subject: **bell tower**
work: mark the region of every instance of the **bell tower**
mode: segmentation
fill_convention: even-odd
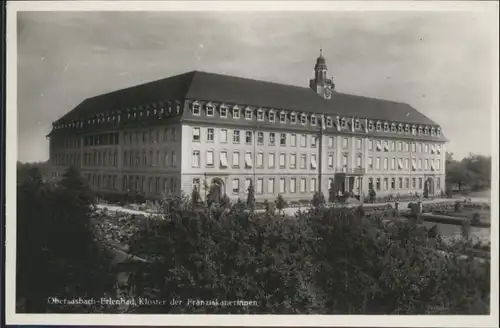
[[[331,99],[331,93],[334,91],[335,85],[332,78],[327,78],[327,67],[325,59],[322,54],[322,49],[320,49],[320,56],[317,58],[315,67],[314,68],[315,75],[313,79],[310,79],[310,88],[326,99]]]

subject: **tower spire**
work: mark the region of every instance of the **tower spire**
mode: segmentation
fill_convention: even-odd
[[[327,67],[325,58],[323,56],[323,50],[321,47],[319,56],[316,61],[314,69],[315,73],[314,78],[310,80],[310,87],[314,90],[320,95],[327,99],[330,99],[331,93],[334,89],[334,85],[333,80],[327,77],[327,72],[328,68]]]

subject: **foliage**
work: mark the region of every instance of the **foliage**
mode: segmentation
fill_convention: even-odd
[[[243,300],[256,302],[253,306],[176,305],[166,304],[153,307],[142,307],[135,310],[141,313],[263,313],[380,314],[489,313],[489,264],[477,262],[471,258],[460,258],[462,245],[449,246],[442,243],[436,229],[430,231],[413,221],[385,220],[375,217],[363,217],[358,209],[320,207],[302,211],[292,217],[282,216],[269,217],[270,213],[250,215],[247,211],[235,208],[224,216],[209,215],[207,211],[184,210],[167,220],[158,221],[154,229],[144,230],[137,234],[131,245],[131,250],[136,254],[150,257],[150,262],[131,266],[135,276],[142,275],[138,296],[148,295],[149,299],[170,300]],[[444,248],[448,253],[439,253]]]
[[[429,196],[429,186],[427,181],[426,183],[424,183],[423,197],[426,198],[430,197]]]
[[[369,194],[370,202],[373,203],[375,202],[376,198],[376,191],[374,189],[370,189]]]
[[[194,186],[194,187],[191,194],[191,199],[193,206],[196,206],[201,203],[201,197],[197,186]]]
[[[279,214],[281,214],[282,210],[285,208],[286,204],[286,203],[282,195],[280,193],[277,197],[276,202],[275,200],[276,207],[278,210]]]
[[[447,153],[446,164],[446,184],[450,187],[457,186],[458,190],[462,190],[464,187],[469,189],[478,190],[483,190],[491,187],[491,156],[486,156],[471,154],[460,161],[454,160],[452,153]]]
[[[334,183],[335,182],[331,181],[328,192],[329,192],[328,197],[328,202],[332,203],[335,202],[336,198],[337,195],[335,194]]]
[[[319,208],[324,206],[325,204],[325,198],[322,192],[319,191],[315,191],[313,197],[312,202],[312,206],[315,208]]]
[[[80,297],[102,297],[113,290],[115,278],[110,266],[111,262],[109,255],[95,239],[90,217],[95,197],[74,167],[70,167],[65,173],[61,183],[57,185],[42,181],[40,172],[36,169],[31,169],[23,181],[19,182],[17,194],[17,249],[16,284],[17,300],[24,306],[17,311],[32,313],[59,312],[94,312],[102,310],[96,306],[72,306],[50,305],[47,301],[47,297],[55,297],[73,299]]]
[[[221,199],[221,204],[220,204],[222,208],[229,208],[231,206],[231,202],[229,196],[228,198],[227,194],[224,194]]]
[[[248,192],[247,197],[247,206],[251,209],[253,210],[255,207],[255,190],[251,179],[250,182],[247,192]]]

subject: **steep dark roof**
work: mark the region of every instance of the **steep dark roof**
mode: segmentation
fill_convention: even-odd
[[[197,71],[187,73],[144,84],[102,95],[87,99],[61,119],[71,120],[84,115],[90,115],[109,110],[127,108],[163,100],[180,100],[185,99],[211,101],[262,107],[338,115],[353,116],[364,118],[399,121],[414,124],[424,124],[435,125],[437,124],[407,104],[334,92],[330,100],[326,100],[319,96],[312,89],[257,80]]]

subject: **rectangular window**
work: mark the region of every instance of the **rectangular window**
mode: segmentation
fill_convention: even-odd
[[[429,160],[427,159],[425,159],[424,165],[424,169],[427,170],[429,169]]]
[[[393,157],[391,160],[391,170],[395,170],[396,164],[396,159]]]
[[[315,126],[317,123],[317,118],[315,116],[311,116],[310,120],[311,122],[311,126]]]
[[[316,178],[311,178],[310,188],[310,192],[315,192],[316,190]]]
[[[193,141],[195,142],[199,142],[200,140],[200,128],[198,127],[194,128],[193,129]]]
[[[207,105],[206,108],[206,115],[209,116],[214,116],[214,110],[213,106],[209,105]]]
[[[258,110],[257,113],[257,120],[259,121],[263,121],[264,119],[264,112],[262,110]]]
[[[232,189],[233,193],[239,193],[239,179],[233,179],[232,182]]]
[[[357,169],[358,168],[362,168],[362,155],[357,155],[356,162]]]
[[[333,148],[334,146],[334,138],[332,137],[328,137],[328,148]]]
[[[348,138],[343,138],[342,147],[343,149],[347,149],[348,147]]]
[[[214,140],[214,128],[208,128],[207,131],[207,141],[209,142],[213,142]]]
[[[404,162],[405,164],[405,170],[409,170],[409,158],[405,158]]]
[[[240,161],[240,156],[239,152],[234,152],[232,158],[232,165],[234,168],[238,168],[240,164],[239,165]]]
[[[310,157],[311,163],[311,169],[316,169],[317,165],[316,156],[316,154],[311,154],[311,159]]]
[[[269,121],[272,123],[276,122],[275,121],[275,113],[273,112],[269,112]]]
[[[227,130],[225,129],[221,129],[220,138],[220,143],[227,143]]]
[[[264,154],[262,153],[258,153],[257,156],[257,167],[259,168],[263,168],[263,158]]]
[[[281,135],[280,133],[280,146],[286,146],[286,134],[282,133]]]
[[[419,182],[418,188],[421,189],[423,188],[423,182],[422,178],[418,178],[418,184]]]
[[[296,167],[296,154],[291,154],[290,157],[290,167],[291,169],[295,169]]]
[[[257,137],[258,135],[258,139],[257,141],[258,145],[263,145],[264,143],[264,133],[262,132],[258,132]]]
[[[303,193],[306,191],[306,180],[305,178],[301,178],[300,183],[300,192]]]
[[[418,169],[421,170],[422,168],[422,159],[419,159],[418,162]]]
[[[193,115],[195,115],[199,116],[200,114],[200,105],[198,104],[194,104],[193,103],[192,108]]]
[[[251,152],[246,152],[245,157],[245,167],[247,168],[251,168],[253,167],[253,163],[252,154]]]
[[[220,164],[221,168],[227,168],[228,166],[228,161],[227,152],[225,151],[221,151],[220,156]]]
[[[280,156],[280,168],[285,168],[286,166],[286,155],[285,153],[281,153]]]
[[[252,144],[252,132],[250,131],[246,131],[245,134],[245,143],[248,144]]]
[[[252,118],[252,111],[250,109],[246,109],[245,112],[245,119],[247,120],[251,120]]]
[[[275,166],[275,155],[274,153],[270,153],[268,157],[268,168],[274,168]]]
[[[416,178],[412,178],[412,188],[415,189],[416,189],[416,185],[417,187],[416,183],[417,179]]]
[[[402,142],[398,142],[397,147],[397,151],[400,152],[402,151]]]
[[[383,167],[384,170],[388,170],[388,158],[384,158]]]
[[[261,194],[263,193],[263,180],[264,179],[261,178],[257,179],[256,189],[256,193]]]
[[[440,161],[438,158],[436,161],[436,170],[440,171],[438,170],[442,169],[440,167]]]
[[[285,178],[280,178],[280,193],[285,193],[286,189],[286,182]]]
[[[369,169],[373,169],[373,158],[374,157],[370,156],[368,158],[368,167]]]
[[[405,178],[405,183],[404,187],[405,189],[409,189],[409,180],[410,182],[409,178]]]
[[[391,190],[395,190],[396,188],[396,180],[395,178],[391,178]]]
[[[233,118],[235,119],[239,119],[240,117],[240,110],[236,108],[234,108],[232,112],[233,114]]]
[[[269,145],[274,146],[275,144],[275,133],[271,132],[270,134],[269,132]]]
[[[297,139],[296,141],[297,138],[296,134],[291,134],[290,143],[292,147],[296,147],[297,141]]]
[[[317,142],[317,138],[316,136],[312,136],[311,139],[311,146],[312,148],[316,148]]]
[[[301,169],[305,169],[306,167],[306,161],[307,155],[305,154],[301,154],[300,161],[300,167]]]
[[[429,151],[429,145],[427,144],[425,144],[424,148],[425,146],[425,153],[428,153]]]
[[[280,115],[280,123],[286,123],[286,114],[283,112],[281,112]]]
[[[248,191],[251,184],[251,179],[247,178],[245,180],[244,190],[245,194],[248,194]]]
[[[416,152],[416,144],[414,143],[412,143],[412,152]]]
[[[274,194],[274,188],[275,182],[274,178],[269,178],[268,181],[268,193],[270,194]]]
[[[297,119],[296,114],[291,114],[290,119],[291,124],[295,124],[297,123]]]
[[[362,139],[360,138],[358,138],[356,142],[356,145],[357,149],[361,149],[362,147]]]
[[[436,187],[439,191],[441,188],[441,182],[439,177],[437,178],[436,179]]]
[[[307,143],[307,136],[305,135],[301,135],[301,137],[300,146],[305,148]]]
[[[239,144],[240,142],[240,131],[238,130],[234,130],[233,133],[233,143],[235,144]]]
[[[408,142],[404,142],[404,151],[407,152],[409,151],[409,143]]]
[[[328,157],[328,166],[329,168],[333,168],[334,166],[334,156],[333,154],[329,154]]]
[[[214,164],[214,151],[212,150],[210,150],[206,152],[206,166],[212,167]]]
[[[388,190],[388,178],[384,178],[384,190]]]
[[[192,154],[192,167],[198,168],[199,166],[200,168],[200,151],[196,150],[194,150]]]
[[[227,118],[227,108],[225,107],[220,107],[220,117],[223,118]]]
[[[368,150],[372,151],[373,149],[373,140],[369,140],[368,145]]]
[[[301,124],[305,125],[307,123],[307,119],[306,115],[301,115]]]
[[[290,193],[295,193],[296,191],[296,178],[291,178],[290,181]]]
[[[380,163],[381,159],[382,158],[378,157],[376,159],[376,170],[380,170]]]
[[[399,189],[403,189],[403,178],[400,177],[398,180],[399,182]]]

